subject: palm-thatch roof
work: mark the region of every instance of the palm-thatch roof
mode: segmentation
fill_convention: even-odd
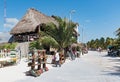
[[[57,25],[58,24],[53,17],[47,16],[36,10],[32,8],[30,8],[26,14],[17,24],[11,31],[10,34],[19,34],[29,32],[34,32],[35,31],[37,26],[44,23],[44,24],[52,22],[53,23]]]

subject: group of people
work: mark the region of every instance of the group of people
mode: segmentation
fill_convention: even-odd
[[[75,60],[76,57],[80,57],[80,53],[81,55],[80,51],[78,51],[74,49],[69,49],[67,52],[67,54],[70,60]]]
[[[55,67],[59,66],[60,67],[61,67],[61,63],[62,59],[60,58],[62,58],[59,52],[57,51],[56,50],[52,58],[52,64],[55,64]],[[81,55],[80,51],[77,51],[73,49],[69,49],[66,54],[67,54],[68,58],[71,60],[75,60],[76,57],[80,57],[80,53]]]

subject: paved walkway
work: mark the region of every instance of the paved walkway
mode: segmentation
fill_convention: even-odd
[[[90,51],[88,52],[90,53],[86,54],[80,58],[75,59],[77,60],[71,61],[67,61],[64,65],[63,63],[62,67],[57,67],[57,68],[55,67],[51,69],[47,72],[44,73],[40,76],[36,78],[32,77],[28,77],[24,79],[22,79],[18,81],[15,82],[120,82],[120,58],[118,57],[108,57],[106,56],[106,52],[102,52],[102,53]]]

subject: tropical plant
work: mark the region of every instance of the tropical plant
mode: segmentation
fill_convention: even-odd
[[[18,43],[7,43],[5,44],[1,46],[0,45],[0,49],[12,49],[10,50],[14,49],[15,49],[15,48],[17,44]]]
[[[116,39],[108,37],[106,38],[101,37],[100,39],[92,40],[87,42],[88,47],[91,48],[97,48],[98,46],[102,48],[103,49],[105,49],[109,46],[113,46],[117,48],[120,48],[120,28],[119,28],[115,31],[117,38]]]
[[[116,45],[119,49],[120,47],[120,28],[118,28],[116,32],[116,36],[118,36],[118,38],[116,40]]]
[[[55,17],[57,16],[53,17],[58,21],[59,25],[58,27],[52,23],[50,23],[47,25],[46,26],[45,33],[52,37],[58,44],[58,46],[61,50],[62,49],[66,47],[72,43],[74,43],[71,41],[74,41],[75,37],[74,38],[75,33],[74,35],[74,29],[76,26],[77,25],[71,22],[69,25],[69,22],[67,22],[59,17]]]
[[[109,37],[105,38],[102,37],[99,39],[88,41],[88,43],[87,44],[89,48],[97,49],[99,47],[103,48],[101,49],[106,49],[108,47],[106,46],[113,45],[111,46],[115,45],[115,39]]]
[[[43,36],[45,37],[41,37],[40,42],[42,44],[43,48],[47,50],[49,53],[51,46],[53,48],[57,48],[58,46],[58,45],[54,39],[49,36]]]
[[[57,45],[60,50],[62,50],[74,42],[77,42],[75,35],[76,35],[75,32],[75,30],[76,24],[72,22],[67,22],[67,21],[62,19],[62,18],[55,16],[53,16],[58,23],[58,26],[52,23],[48,23],[45,27],[46,28],[42,27],[45,29],[42,29],[44,33],[48,36],[49,36],[54,39],[55,42],[56,40],[56,44],[59,44]]]
[[[105,38],[101,37],[99,41],[100,45],[101,48],[104,49],[105,49]]]
[[[38,39],[37,41],[35,41],[31,42],[29,46],[30,50],[33,49],[43,49],[42,45],[40,43]]]

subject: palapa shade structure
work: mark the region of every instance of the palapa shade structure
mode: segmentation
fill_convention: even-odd
[[[57,25],[59,24],[55,21],[55,19],[54,18],[47,16],[36,10],[32,8],[30,8],[27,12],[26,14],[17,24],[11,31],[10,34],[14,35],[19,34],[26,33],[35,32],[35,31],[37,27],[38,26],[42,24],[46,24],[51,22]]]

